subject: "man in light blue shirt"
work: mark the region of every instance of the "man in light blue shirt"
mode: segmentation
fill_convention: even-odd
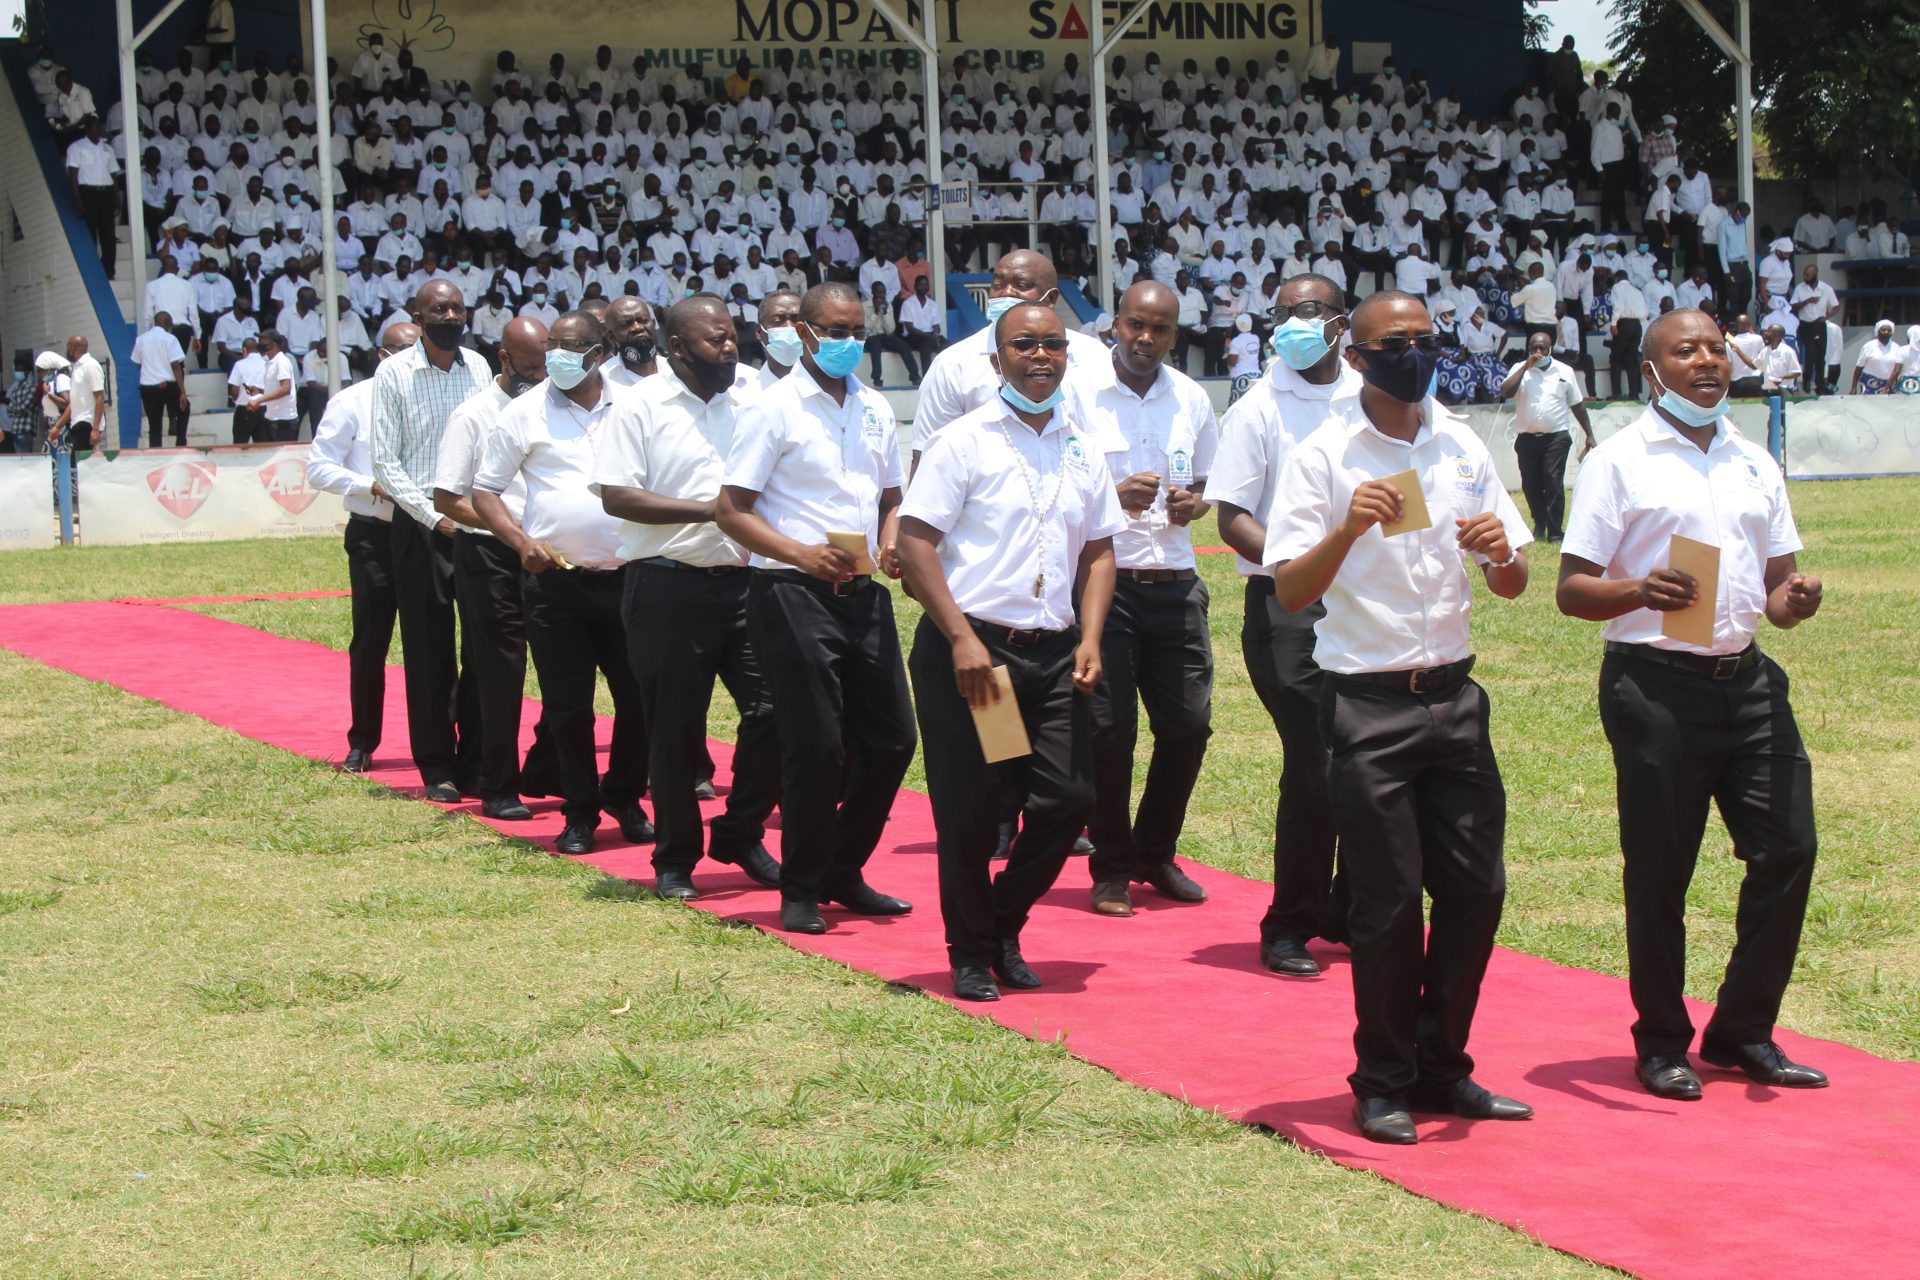
[[[1722,269],[1728,279],[1726,301],[1730,312],[1748,306],[1752,295],[1752,282],[1748,244],[1750,207],[1743,201],[1736,204],[1729,216],[1720,223],[1717,232],[1718,248]]]

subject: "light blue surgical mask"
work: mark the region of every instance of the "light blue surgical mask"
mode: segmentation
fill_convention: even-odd
[[[1667,413],[1691,428],[1704,428],[1714,425],[1724,414],[1728,398],[1724,392],[1720,398],[1712,407],[1703,407],[1679,395],[1674,391],[1663,387],[1655,377],[1652,383],[1662,391],[1655,404]]]
[[[548,376],[555,386],[564,391],[572,390],[583,382],[588,375],[589,370],[584,354],[564,349],[554,349],[545,354],[545,365]]]
[[[858,338],[834,339],[820,338],[816,335],[818,346],[813,354],[815,363],[826,376],[844,378],[855,371],[864,352],[864,342]]]
[[[1064,389],[1058,386],[1045,400],[1036,401],[1028,397],[1009,383],[1003,383],[998,391],[1004,401],[1018,410],[1028,413],[1037,414],[1051,411],[1064,400]]]
[[[1332,344],[1326,337],[1327,321],[1291,317],[1272,334],[1270,343],[1275,353],[1288,367],[1297,371],[1311,368],[1322,360],[1332,348]]]
[[[798,363],[804,350],[804,344],[795,327],[790,324],[766,330],[765,348],[769,358],[784,367],[790,368]]]

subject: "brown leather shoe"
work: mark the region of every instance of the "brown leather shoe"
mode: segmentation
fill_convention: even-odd
[[[1091,895],[1092,910],[1097,914],[1120,917],[1129,917],[1134,913],[1128,884],[1124,882],[1100,882],[1093,885]]]

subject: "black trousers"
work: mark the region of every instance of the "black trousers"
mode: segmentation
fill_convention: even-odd
[[[522,769],[518,745],[524,704],[527,645],[522,590],[523,573],[518,556],[497,539],[463,530],[454,535],[455,591],[466,656],[473,672],[480,728],[479,766],[475,786],[482,798],[513,798],[522,794],[547,795],[560,793],[557,762],[544,715],[538,723]]]
[[[1559,543],[1564,530],[1566,464],[1571,446],[1571,435],[1566,430],[1546,433],[1521,432],[1516,435],[1514,444],[1523,492],[1532,518],[1534,537]]]
[[[148,425],[148,448],[161,448],[163,419],[176,447],[185,447],[186,423],[180,405],[181,388],[177,382],[140,386],[140,397]]]
[[[634,805],[645,791],[648,768],[646,724],[638,685],[633,676],[621,614],[622,573],[618,570],[552,569],[540,574],[523,574],[526,641],[535,665],[543,706],[543,720],[553,744],[566,822],[596,827],[601,810]],[[614,707],[613,728],[606,773],[601,778],[595,746],[596,671],[605,676]]]
[[[344,536],[351,592],[352,637],[349,644],[351,721],[347,737],[349,748],[373,753],[382,741],[387,660],[398,609],[393,573],[393,534],[387,522],[356,514],[349,517]]]
[[[1642,324],[1638,319],[1622,319],[1615,322],[1616,333],[1609,340],[1611,378],[1615,398],[1637,400],[1642,396],[1641,354]]]
[[[80,213],[95,242],[107,277],[112,280],[116,270],[117,248],[116,187],[110,184],[102,186],[79,186]]]
[[[1087,833],[1095,849],[1088,866],[1094,883],[1135,879],[1143,869],[1171,862],[1211,731],[1212,657],[1208,627],[1208,592],[1198,576],[1184,581],[1141,583],[1122,578],[1116,583],[1101,642],[1104,675],[1092,698],[1094,804]],[[1129,812],[1140,704],[1144,702],[1153,738],[1151,757],[1137,812]]]
[[[1089,699],[1076,694],[1071,681],[1078,631],[1057,632],[1029,646],[1008,643],[998,629],[976,623],[976,631],[996,664],[1005,666],[1033,750],[1029,756],[987,765],[970,711],[955,685],[951,644],[924,614],[916,630],[910,665],[936,833],[941,909],[951,965],[989,964],[998,958],[998,941],[1018,938],[1035,903],[1055,884],[1092,804],[1092,735]],[[1024,796],[1019,833],[998,876],[989,873],[996,842],[997,814],[982,798],[990,792]]]
[[[233,411],[233,442],[238,445],[269,442],[271,437],[263,415],[242,405],[237,405]]]
[[[1685,903],[1710,804],[1717,805],[1739,858],[1746,864],[1736,912],[1736,940],[1706,1032],[1739,1045],[1769,1040],[1794,965],[1816,857],[1811,767],[1789,700],[1789,679],[1771,658],[1725,681],[1610,651],[1601,666],[1600,711],[1616,764],[1631,993],[1638,1016],[1632,1032],[1640,1056],[1685,1052],[1693,1031],[1685,1005]]]
[[[656,869],[691,871],[701,858],[706,837],[694,786],[711,767],[706,751],[708,709],[715,680],[722,682],[740,712],[726,809],[712,820],[711,851],[731,861],[763,839],[766,819],[780,798],[781,766],[780,740],[767,683],[747,630],[748,569],[712,574],[691,567],[676,568],[636,561],[625,566],[623,614],[631,666],[638,684],[650,743],[650,780],[657,836],[653,859]]]
[[[1346,889],[1344,877],[1336,878],[1336,834],[1329,783],[1327,749],[1319,728],[1319,710],[1324,676],[1314,661],[1315,625],[1326,609],[1319,603],[1291,614],[1277,600],[1272,577],[1262,574],[1246,578],[1241,649],[1253,687],[1281,739],[1283,758],[1274,824],[1274,894],[1259,929],[1263,945],[1284,937],[1303,944],[1315,936],[1346,936]]]
[[[1504,902],[1505,794],[1489,737],[1489,704],[1485,692],[1471,679],[1425,696],[1328,674],[1323,691],[1320,722],[1330,753],[1330,783],[1344,873],[1348,879],[1357,1066],[1349,1081],[1357,1097],[1402,1099],[1415,1082],[1451,1083],[1472,1074],[1467,1040]],[[1423,947],[1422,889],[1432,898],[1431,924]]]
[[[456,661],[454,541],[399,511],[392,522],[393,574],[402,640],[410,748],[424,784],[453,782],[470,791],[478,784],[482,735],[478,681],[470,661]],[[462,635],[462,651],[471,643],[471,635]]]
[[[1802,323],[1798,331],[1801,360],[1804,372],[1803,384],[1814,388],[1814,394],[1824,395],[1835,391],[1827,377],[1827,328],[1824,320]]]
[[[793,571],[754,570],[748,587],[748,622],[752,645],[761,657],[773,703],[782,751],[782,894],[788,899],[817,901],[855,886],[878,841],[917,742],[889,591],[873,580],[840,589]]]
[[[1627,199],[1632,177],[1632,163],[1625,159],[1604,164],[1600,172],[1601,195],[1599,218],[1602,231],[1624,232],[1630,229]]]

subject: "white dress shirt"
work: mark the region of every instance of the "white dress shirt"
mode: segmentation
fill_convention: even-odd
[[[1362,482],[1416,470],[1432,523],[1428,529],[1387,538],[1376,524],[1355,541],[1324,597],[1327,614],[1316,623],[1315,662],[1324,670],[1343,674],[1424,669],[1467,658],[1472,590],[1455,520],[1490,511],[1499,517],[1515,552],[1532,540],[1527,524],[1502,485],[1490,453],[1466,422],[1429,397],[1420,407],[1421,425],[1412,442],[1391,438],[1373,427],[1357,400],[1294,449],[1283,474],[1275,521],[1269,525],[1264,559],[1269,566],[1293,559],[1316,547],[1346,516],[1354,491]],[[1485,566],[1488,558],[1475,552],[1470,559]]]
[[[1264,377],[1249,388],[1220,421],[1220,442],[1206,491],[1212,503],[1228,503],[1247,511],[1269,528],[1276,516],[1283,468],[1294,446],[1327,422],[1330,417],[1356,405],[1363,378],[1347,361],[1337,361],[1338,376],[1325,385],[1309,383],[1284,362],[1275,358]],[[1236,567],[1243,578],[1265,572],[1264,567],[1236,554]]]
[[[350,385],[331,398],[313,436],[308,455],[307,480],[313,488],[342,496],[345,509],[350,513],[390,523],[393,516],[393,504],[373,495],[374,482],[368,445],[374,384],[370,380]]]
[[[726,391],[703,401],[664,363],[658,372],[617,395],[598,450],[590,487],[597,496],[608,486],[644,490],[668,499],[703,502],[716,498],[721,487],[724,466],[732,445],[737,414],[761,393],[755,380],[738,380]],[[721,532],[717,523],[648,524],[621,521],[621,554],[628,561],[662,557],[701,567],[746,565],[747,550]]]
[[[722,483],[760,494],[754,510],[778,533],[805,545],[823,545],[827,532],[858,532],[868,537],[870,558],[877,561],[879,499],[882,491],[904,483],[893,413],[884,396],[848,375],[844,403],[836,405],[809,370],[797,369],[737,415]],[[754,553],[750,561],[755,567],[790,568],[794,567]]]
[[[600,397],[592,409],[582,409],[547,380],[506,405],[482,446],[480,466],[474,478],[474,489],[503,495],[516,478],[525,481],[525,513],[518,520],[528,537],[547,544],[574,566],[601,570],[616,568],[625,561],[620,549],[622,522],[606,513],[590,486],[597,448],[611,418],[613,397],[603,383]]]
[[[1220,439],[1209,395],[1190,377],[1164,364],[1145,398],[1120,383],[1112,358],[1102,363],[1088,362],[1070,372],[1065,385],[1073,419],[1096,452],[1103,455],[1112,485],[1140,472],[1154,472],[1163,481],[1148,509],[1130,517],[1113,541],[1118,568],[1193,568],[1195,564],[1190,528],[1170,523],[1166,503],[1179,455],[1190,475],[1184,488],[1209,479]]]
[[[374,473],[396,504],[428,528],[435,529],[442,518],[434,508],[431,496],[440,442],[452,412],[492,381],[492,373],[479,353],[466,348],[459,349],[450,368],[443,371],[429,361],[422,339],[407,351],[389,357],[376,369],[373,420],[369,440]]]
[[[1648,608],[1631,611],[1606,622],[1604,638],[1611,641],[1717,655],[1739,653],[1751,643],[1766,605],[1765,562],[1801,549],[1782,473],[1763,447],[1747,440],[1724,416],[1704,453],[1650,407],[1632,425],[1614,434],[1588,455],[1577,476],[1562,552],[1602,566],[1608,579],[1633,579],[1668,565],[1671,540],[1677,534],[1721,548],[1712,645],[1705,649],[1662,635],[1662,615]]]
[[[485,444],[512,397],[492,378],[483,389],[463,402],[449,417],[442,435],[431,486],[464,498],[471,495],[482,458]],[[526,496],[525,480],[517,474],[499,495],[516,521],[523,521]],[[494,536],[490,528],[462,528],[466,531],[489,537]]]
[[[140,370],[140,386],[161,385],[175,381],[174,364],[184,364],[185,355],[175,335],[169,331],[155,327],[147,329],[136,338],[130,354]]]
[[[957,606],[969,617],[1011,628],[1061,632],[1074,626],[1073,588],[1078,561],[1087,542],[1115,536],[1127,523],[1098,449],[1073,397],[1054,410],[1046,426],[1037,433],[996,393],[992,400],[946,426],[925,452],[899,512],[941,531],[940,563]]]
[[[990,324],[943,349],[932,359],[923,377],[912,422],[914,451],[923,453],[934,434],[948,423],[998,397],[1001,380],[990,364],[994,326]],[[1098,338],[1067,328],[1069,374],[1084,363],[1103,363],[1110,360],[1110,351]]]
[[[1516,426],[1521,433],[1544,434],[1570,431],[1576,421],[1572,412],[1573,406],[1584,402],[1584,395],[1576,372],[1562,361],[1550,359],[1544,368],[1531,361],[1518,386],[1516,396]]]
[[[268,422],[290,422],[299,416],[298,396],[299,378],[293,358],[284,350],[277,353],[267,360],[262,384],[264,393],[273,394],[283,382],[287,384],[286,393],[266,402],[260,411]]]

